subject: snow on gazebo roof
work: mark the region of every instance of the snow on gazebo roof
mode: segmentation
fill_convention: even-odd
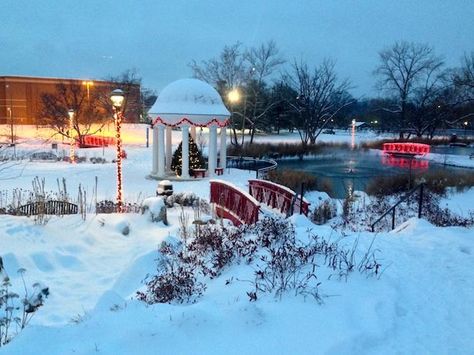
[[[184,124],[189,124],[197,126],[208,126],[214,124],[220,126],[226,126],[230,113],[224,105],[218,92],[212,86],[207,83],[197,79],[182,79],[173,82],[165,87],[159,95],[155,103],[149,111],[149,116],[152,118],[153,124],[160,123],[167,125],[176,126]]]

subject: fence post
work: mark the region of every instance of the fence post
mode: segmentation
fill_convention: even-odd
[[[300,216],[302,213],[303,206],[303,202],[304,186],[304,182],[301,183],[300,194]]]
[[[392,214],[392,231],[395,227],[395,212],[396,208],[394,206]]]
[[[422,212],[423,193],[424,188],[424,184],[423,183],[420,185],[419,200],[419,205],[418,214],[418,218],[421,218]]]

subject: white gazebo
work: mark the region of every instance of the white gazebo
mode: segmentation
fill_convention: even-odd
[[[208,176],[214,176],[217,168],[217,129],[220,128],[220,147],[219,168],[225,168],[226,162],[226,128],[230,115],[219,94],[213,87],[202,81],[195,79],[182,79],[171,83],[162,90],[155,103],[149,111],[149,115],[152,119],[153,135],[153,157],[152,170],[150,176],[154,178],[162,178],[173,175],[171,168],[172,153],[171,144],[171,131],[173,127],[180,127],[182,131],[182,170],[181,179],[189,179],[189,130],[195,141],[196,127],[209,127]]]

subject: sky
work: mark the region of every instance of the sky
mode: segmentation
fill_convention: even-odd
[[[224,46],[240,42],[249,48],[271,40],[275,41],[287,63],[280,71],[287,71],[294,60],[304,60],[311,66],[316,66],[325,58],[334,58],[339,77],[351,79],[353,87],[352,94],[358,97],[378,95],[374,86],[376,80],[372,73],[378,62],[378,52],[400,40],[431,44],[438,55],[443,56],[448,66],[458,66],[463,55],[474,50],[474,1],[468,0],[246,0],[235,1],[221,0],[161,0],[80,0],[0,0],[0,75],[19,75],[97,79],[118,75],[128,69],[136,69],[146,87],[159,91],[172,81],[193,76],[188,64],[193,60],[206,60],[218,55]]]

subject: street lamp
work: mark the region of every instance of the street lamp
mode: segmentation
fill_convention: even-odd
[[[465,138],[467,135],[467,131],[468,121],[464,121],[463,124],[464,124]]]
[[[241,96],[239,91],[237,90],[239,89],[232,89],[228,94],[228,98],[231,103],[235,103],[239,101],[240,101],[240,96]]]
[[[70,146],[70,150],[69,155],[70,159],[70,163],[74,163],[75,161],[75,140],[73,136],[74,129],[73,126],[74,115],[75,113],[73,109],[69,109],[68,111],[69,123],[69,130]]]
[[[122,112],[122,108],[124,100],[124,95],[123,91],[119,89],[116,89],[111,92],[110,97],[114,111],[114,116],[116,131],[116,146],[117,182],[117,195],[116,199],[117,203],[117,212],[122,214],[123,210],[122,183],[122,149],[121,134]]]

